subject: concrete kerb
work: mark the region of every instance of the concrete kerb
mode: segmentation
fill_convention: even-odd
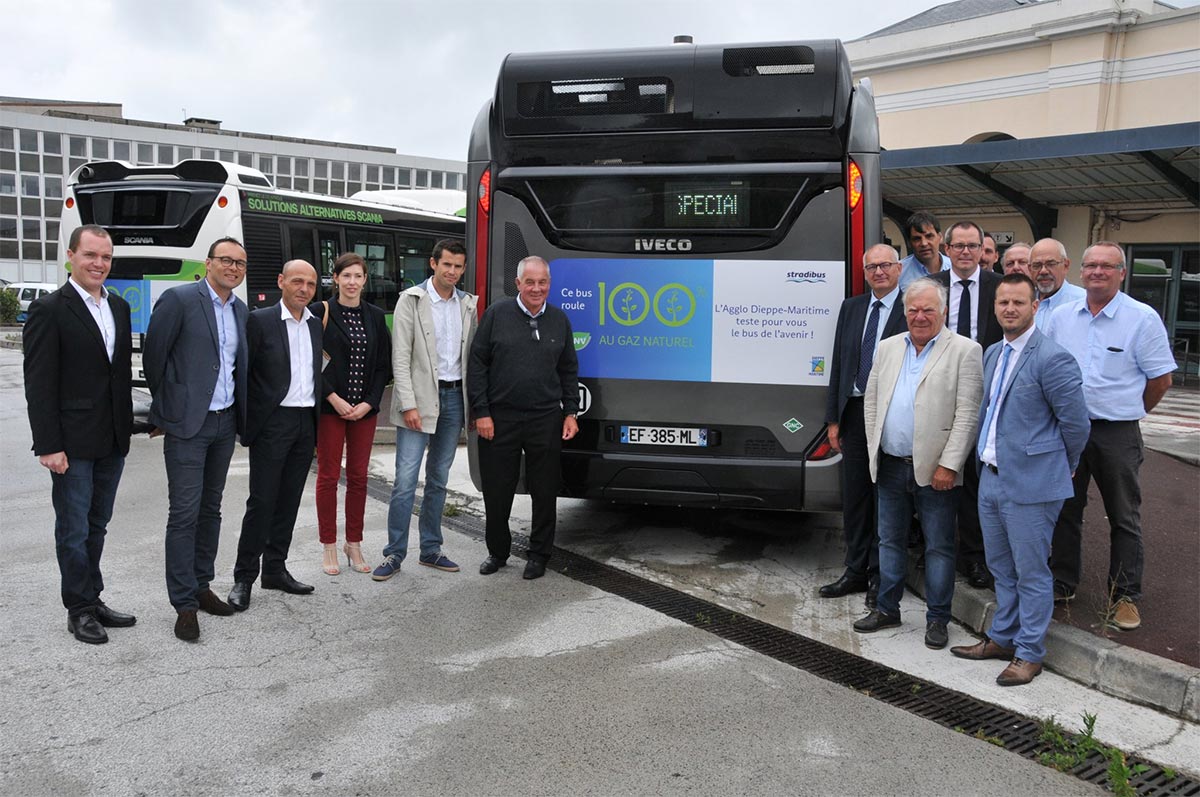
[[[1103,693],[1151,707],[1193,722],[1200,722],[1200,670],[1162,657],[1125,646],[1120,643],[1053,620],[1046,637],[1047,656],[1044,665],[1057,673]],[[956,586],[951,611],[955,620],[981,636],[988,628],[995,610],[994,593],[959,582]],[[918,596],[924,596],[924,571],[915,568],[916,556],[911,556],[907,587]]]

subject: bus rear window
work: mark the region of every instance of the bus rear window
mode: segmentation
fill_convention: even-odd
[[[128,190],[94,189],[85,188],[78,191],[82,215],[90,217],[90,221],[105,227],[128,228],[151,227],[182,227],[194,220],[197,213],[204,214],[216,198],[220,186],[187,189],[139,188]]]

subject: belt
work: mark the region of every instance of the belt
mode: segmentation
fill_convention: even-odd
[[[991,471],[993,474],[998,475],[998,466],[988,463],[984,463],[987,469]]]
[[[234,405],[231,404],[227,407],[221,409],[215,410],[210,410],[208,414],[217,415],[221,415],[233,411]]]
[[[897,460],[902,461],[908,464],[913,464],[913,459],[911,456],[899,457],[889,454],[885,452],[881,452],[883,457],[885,457]]]
[[[438,385],[439,389],[452,390],[461,388],[462,384],[462,380],[448,381],[442,380],[438,380]]]

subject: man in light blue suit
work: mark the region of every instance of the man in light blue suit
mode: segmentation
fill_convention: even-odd
[[[210,246],[204,279],[166,291],[155,303],[145,340],[142,366],[153,397],[149,419],[157,428],[155,434],[165,434],[164,456],[168,481],[169,512],[166,530],[166,579],[169,598],[178,615],[174,632],[180,640],[192,642],[199,638],[197,610],[220,616],[233,615],[233,609],[210,589],[220,532],[222,495],[237,435],[244,432],[247,407],[247,305],[233,293],[245,278],[247,252],[236,239],[222,238]]]
[[[974,645],[951,648],[952,654],[965,659],[1002,659],[1010,662],[996,680],[1000,686],[1027,684],[1041,672],[1045,652],[1044,639],[1054,607],[1053,578],[1048,562],[1054,527],[1064,500],[1073,495],[1072,476],[1088,438],[1090,426],[1080,370],[1072,354],[1039,331],[1033,323],[1038,303],[1035,283],[1024,274],[1016,273],[1005,275],[996,289],[995,310],[1005,338],[989,347],[984,357],[984,395],[979,414],[978,459],[980,468],[979,513],[987,564],[994,578],[998,606],[986,637]]]

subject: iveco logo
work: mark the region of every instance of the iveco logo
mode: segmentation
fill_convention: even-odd
[[[649,239],[644,239],[640,238],[635,240],[635,251],[653,251],[684,252],[692,250],[692,243],[690,239],[663,239],[659,238]]]
[[[124,236],[123,243],[127,245],[134,245],[143,244],[152,245],[156,242],[153,237],[128,236]]]

